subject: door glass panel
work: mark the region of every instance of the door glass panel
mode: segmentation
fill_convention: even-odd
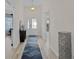
[[[28,19],[28,30],[30,28],[30,24]]]
[[[37,29],[37,22],[36,18],[32,18],[31,21],[28,19],[28,29]]]
[[[37,23],[36,18],[32,18],[32,29],[36,29],[37,27]]]

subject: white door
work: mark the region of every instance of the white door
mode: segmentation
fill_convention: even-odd
[[[32,17],[28,19],[28,25],[27,23],[28,26],[27,31],[27,35],[38,35],[38,25],[37,27],[38,23],[37,25],[37,19],[34,17]]]

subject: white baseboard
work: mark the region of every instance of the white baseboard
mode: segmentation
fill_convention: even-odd
[[[57,54],[53,48],[50,48],[51,51],[57,59],[58,59],[59,56],[58,53]]]

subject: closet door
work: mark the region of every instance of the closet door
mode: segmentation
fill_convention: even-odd
[[[60,32],[58,33],[59,39],[58,37],[59,41],[59,59],[72,59],[71,56],[72,58],[71,51],[71,33],[69,32],[65,33],[67,32]]]

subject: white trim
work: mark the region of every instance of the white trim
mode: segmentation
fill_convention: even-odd
[[[54,50],[54,49],[50,47],[50,49],[54,52],[57,57],[60,55]]]

